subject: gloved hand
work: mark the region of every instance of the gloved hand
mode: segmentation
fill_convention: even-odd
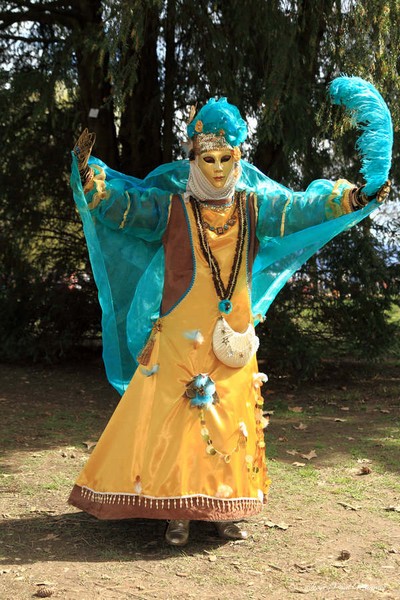
[[[379,204],[380,204],[385,201],[389,194],[391,190],[391,181],[387,180],[384,184],[378,191],[376,195],[376,199]]]
[[[351,202],[353,210],[357,210],[362,208],[366,206],[372,200],[376,199],[379,204],[385,201],[389,194],[391,189],[391,181],[387,180],[381,187],[374,196],[367,196],[363,191],[364,186],[356,189],[354,191],[351,195]]]
[[[88,162],[96,137],[95,133],[89,132],[87,128],[85,128],[74,145],[73,151],[78,160],[78,168],[83,186],[87,185],[93,177],[93,170],[88,166]]]

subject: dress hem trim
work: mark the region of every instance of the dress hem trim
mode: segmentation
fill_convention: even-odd
[[[107,520],[137,518],[162,519],[182,519],[211,521],[238,520],[260,513],[263,507],[263,502],[257,498],[239,498],[225,499],[202,495],[157,498],[125,493],[118,493],[96,492],[88,488],[75,485],[72,491],[68,503],[100,519]]]

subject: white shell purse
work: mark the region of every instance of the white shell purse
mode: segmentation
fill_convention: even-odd
[[[230,367],[237,368],[245,366],[258,350],[259,344],[259,339],[256,335],[254,326],[250,322],[245,332],[237,332],[232,329],[223,316],[220,316],[214,329],[213,336],[213,351],[217,358],[224,364]]]

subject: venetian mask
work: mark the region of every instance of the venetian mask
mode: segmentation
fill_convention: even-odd
[[[222,188],[225,186],[234,164],[234,160],[230,148],[222,148],[222,149],[203,152],[197,158],[197,163],[200,170],[210,183],[216,188]]]

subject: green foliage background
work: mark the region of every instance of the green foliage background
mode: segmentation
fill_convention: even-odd
[[[81,228],[68,188],[69,150],[80,130],[86,126],[97,133],[96,155],[118,170],[142,176],[162,162],[181,157],[182,132],[190,103],[203,103],[211,96],[225,95],[256,125],[246,149],[248,158],[270,176],[299,190],[316,178],[346,177],[358,183],[359,163],[354,151],[355,135],[339,110],[331,110],[325,93],[330,79],[342,72],[361,76],[376,84],[391,108],[396,132],[400,123],[399,95],[400,1],[256,0],[245,1],[139,0],[50,0],[38,3],[14,0],[0,9],[0,302],[0,360],[56,360],[75,354],[87,341],[99,339],[100,315]],[[268,361],[283,370],[294,369],[301,375],[314,375],[322,357],[359,356],[375,357],[396,351],[399,325],[393,317],[399,302],[397,179],[398,175],[398,141],[396,135],[393,167],[394,201],[385,208],[379,225],[370,221],[334,240],[282,290],[262,327],[263,352]],[[98,119],[89,118],[89,108],[99,108]]]

